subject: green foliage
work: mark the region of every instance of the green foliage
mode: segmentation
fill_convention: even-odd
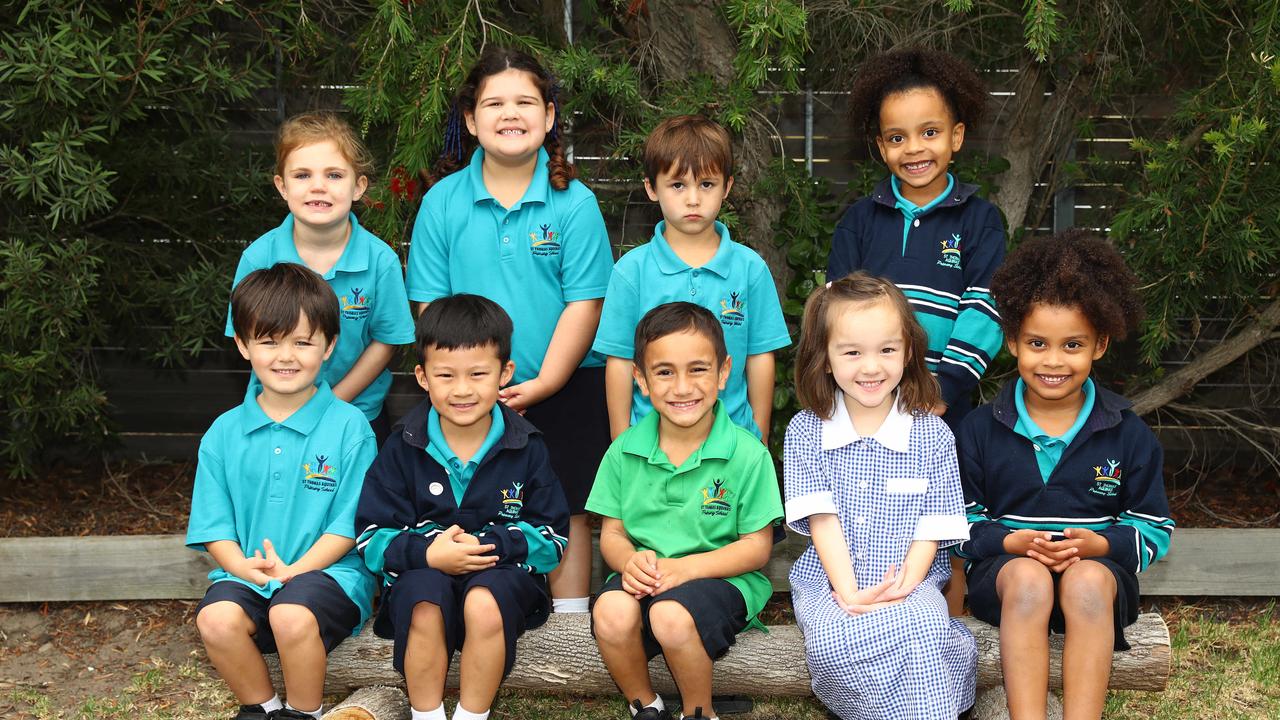
[[[739,46],[734,62],[739,82],[748,89],[758,88],[765,83],[770,68],[775,67],[782,72],[783,81],[789,89],[797,87],[797,73],[803,64],[808,45],[806,25],[807,15],[802,5],[786,0],[731,0],[724,4],[724,11],[732,28],[738,34]]]
[[[1059,25],[1063,20],[1063,15],[1058,9],[1056,0],[1023,0],[1024,18],[1024,30],[1027,48],[1039,62],[1045,62],[1049,55],[1051,47],[1060,37]]]

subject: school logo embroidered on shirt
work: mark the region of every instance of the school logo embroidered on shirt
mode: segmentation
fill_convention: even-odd
[[[732,292],[728,299],[720,299],[721,308],[720,317],[722,324],[728,327],[736,327],[742,325],[745,321],[745,303],[740,297],[740,293],[736,292]]]
[[[701,508],[703,514],[707,516],[725,516],[731,511],[731,505],[726,498],[727,490],[723,487],[724,479],[715,479],[710,487],[701,489],[701,493],[703,498]]]
[[[941,258],[936,265],[959,270],[961,267],[961,250],[960,252],[961,239],[960,235],[953,233],[949,239],[944,239],[940,241],[941,249]]]
[[[530,232],[532,253],[536,256],[551,256],[559,254],[561,246],[557,240],[559,233],[550,229],[552,227],[548,224],[543,224],[539,226],[539,232]]]
[[[502,499],[502,506],[499,512],[500,516],[507,519],[517,519],[520,517],[523,505],[523,491],[524,483],[518,482],[513,482],[511,489],[505,489],[500,491]]]
[[[328,456],[324,455],[316,455],[314,464],[305,462],[302,466],[304,471],[303,486],[306,489],[321,492],[331,493],[335,491],[337,482],[333,476],[336,470],[334,466],[327,464]]]
[[[370,297],[362,293],[364,288],[350,288],[350,294],[339,296],[340,306],[343,317],[349,320],[362,320],[370,313]]]
[[[1106,465],[1094,466],[1095,477],[1093,481],[1093,486],[1088,489],[1090,493],[1106,497],[1115,497],[1121,485],[1121,478],[1122,472],[1117,460],[1107,459]]]

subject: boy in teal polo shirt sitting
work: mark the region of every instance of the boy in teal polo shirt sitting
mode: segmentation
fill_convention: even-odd
[[[652,405],[632,381],[633,332],[639,319],[649,309],[666,302],[687,301],[708,309],[721,324],[728,352],[733,361],[721,399],[731,420],[767,443],[772,409],[775,370],[773,352],[791,343],[772,276],[764,260],[752,250],[731,240],[727,228],[715,219],[733,184],[731,138],[725,129],[702,116],[679,116],[662,121],[647,138],[644,151],[645,187],[650,199],[659,203],[664,219],[658,223],[651,241],[625,254],[616,264],[608,286],[593,350],[607,356],[605,381],[611,436],[615,438],[650,412]]]
[[[656,410],[613,441],[601,465],[586,508],[603,516],[599,550],[614,573],[602,588],[592,611],[593,628],[603,659],[636,719],[663,720],[673,717],[653,690],[646,662],[662,652],[680,691],[684,706],[680,717],[716,718],[711,706],[712,662],[728,650],[740,630],[760,624],[756,617],[772,593],[771,583],[760,570],[767,562],[783,512],[772,457],[750,432],[734,424],[718,396],[732,369],[719,320],[703,307],[684,301],[657,306],[643,317],[635,331],[635,379]]]
[[[326,381],[316,381],[335,344],[341,320],[331,290],[320,276],[298,264],[283,263],[248,274],[233,291],[231,304],[236,346],[250,363],[257,382],[251,384],[243,404],[218,417],[201,441],[186,542],[192,549],[208,551],[219,567],[208,574],[213,584],[197,608],[196,623],[210,659],[241,705],[236,720],[320,718],[327,652],[359,628],[370,613],[374,581],[355,552],[354,515],[364,477],[376,453],[374,435],[361,410],[337,398]],[[273,687],[262,654],[278,651],[289,705],[283,706]]]

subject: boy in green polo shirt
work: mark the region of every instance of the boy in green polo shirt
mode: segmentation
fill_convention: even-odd
[[[663,653],[683,699],[681,718],[716,718],[711,705],[712,663],[732,646],[737,633],[760,622],[755,618],[772,593],[771,583],[763,573],[783,511],[772,458],[753,433],[733,423],[718,397],[732,368],[720,324],[711,312],[693,303],[675,302],[655,307],[642,318],[635,331],[635,379],[656,410],[614,440],[603,460],[586,508],[603,516],[600,547],[604,560],[615,572],[603,586],[592,611],[593,628],[603,659],[636,719],[667,720],[674,717],[653,690],[646,662]]]

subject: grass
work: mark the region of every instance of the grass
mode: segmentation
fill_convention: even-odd
[[[1113,691],[1108,698],[1105,716],[1109,720],[1181,720],[1188,718],[1243,720],[1280,717],[1280,614],[1273,603],[1236,617],[1224,618],[1209,610],[1186,604],[1169,612],[1173,665],[1169,687],[1163,692]],[[58,697],[50,690],[22,687],[0,692],[0,715],[19,720],[224,720],[234,714],[234,700],[210,668],[193,658],[179,665],[156,660],[107,695],[75,700]],[[628,718],[618,698],[577,698],[506,691],[500,695],[492,717],[496,720],[535,718],[542,720],[583,720],[587,718]],[[817,702],[808,698],[758,698],[752,713],[732,716],[733,720],[823,720],[826,714]]]

